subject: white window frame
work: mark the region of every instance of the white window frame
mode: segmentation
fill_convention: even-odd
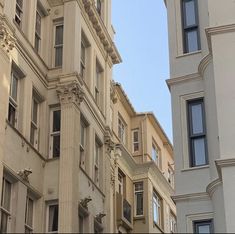
[[[140,141],[139,136],[140,136],[139,133],[139,129],[135,129],[133,130],[132,131],[132,142],[133,140],[132,149],[133,154],[134,153],[139,152]],[[137,133],[138,139],[139,140],[135,141],[135,133]],[[138,145],[138,150],[135,150],[135,145]]]
[[[22,28],[22,24],[23,14],[24,0],[22,0],[22,6],[20,6],[17,2],[17,0],[16,1],[15,16],[15,20],[16,24],[21,28]],[[20,12],[20,15],[17,14],[17,12],[16,8],[18,8]],[[19,20],[19,24],[17,21],[18,20]],[[16,17],[17,19],[16,21]]]
[[[152,142],[152,153],[151,157],[154,162],[156,163],[159,168],[160,168],[160,149],[154,140]],[[153,151],[157,152],[156,153],[156,159],[153,158]]]
[[[144,215],[144,182],[142,181],[137,181],[139,182],[134,182],[134,211],[135,217],[142,216]],[[142,214],[137,214],[137,195],[140,194],[141,194],[143,198],[143,205],[142,203],[143,209]],[[142,189],[138,190],[136,190],[136,184],[140,184],[141,182],[142,186]]]
[[[55,107],[50,109],[50,137],[49,152],[49,158],[59,158],[60,156],[59,154],[59,157],[54,157],[53,154],[53,146],[54,136],[60,136],[61,138],[61,108],[59,107]],[[60,131],[53,132],[53,112],[56,111],[60,111]]]
[[[46,222],[46,233],[58,233],[59,229],[59,203],[55,201],[51,202],[48,202],[46,210],[47,215],[45,216],[47,217]],[[57,231],[49,231],[49,212],[50,206],[54,206],[57,205],[58,207],[58,224]]]
[[[2,184],[2,195],[0,210],[0,224],[1,226],[1,221],[2,213],[5,213],[7,216],[7,234],[10,230],[10,226],[9,228],[10,222],[11,212],[12,200],[11,202],[12,194],[12,182],[7,179],[8,178],[3,177]],[[8,210],[2,206],[4,202],[4,196],[2,196],[6,193],[4,193],[5,189],[5,185],[6,181],[10,184],[10,199],[9,210]]]
[[[160,228],[162,224],[162,201],[161,197],[156,193],[158,192],[153,191],[153,220],[154,224],[158,225]],[[157,220],[155,220],[154,213],[156,207],[157,216]]]
[[[118,171],[118,192],[122,195],[123,195],[124,187],[123,189],[124,185],[124,177],[123,173],[119,170]]]
[[[37,7],[35,17],[35,32],[34,43],[34,47],[38,54],[40,52],[41,46],[41,40],[42,24],[42,20],[43,14],[41,9],[40,8],[39,4],[37,4]],[[39,15],[40,19],[40,32],[37,31],[37,15]],[[38,40],[38,49],[36,46],[36,40]]]
[[[170,233],[176,233],[177,231],[177,225],[176,216],[172,213],[174,212],[170,211],[169,223],[170,227]]]
[[[55,22],[53,26],[54,27],[53,42],[53,67],[56,68],[61,68],[63,64],[63,55],[64,39],[64,22],[62,21],[58,21],[60,22]],[[62,26],[63,26],[63,43],[61,44],[56,45],[56,28],[61,26]],[[62,60],[61,65],[56,65],[56,49],[61,47],[62,49]]]
[[[118,116],[118,136],[122,143],[126,144],[126,125],[123,119],[119,113]]]
[[[27,229],[31,232],[29,233],[33,233],[34,221],[34,199],[30,196],[27,194],[26,201],[26,205],[25,210],[26,208],[25,213],[25,229]],[[28,214],[28,202],[30,199],[33,203],[32,216],[32,226],[29,225],[27,221],[29,220],[27,220]]]

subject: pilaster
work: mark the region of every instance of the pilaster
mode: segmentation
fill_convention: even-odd
[[[80,121],[80,104],[83,99],[83,92],[81,88],[77,82],[69,83],[58,85],[57,93],[61,104],[61,151],[60,155],[59,176],[59,233],[73,233],[78,232],[78,216],[79,194],[78,190],[79,186],[79,182],[78,178],[79,172],[79,141],[80,133],[79,135]]]

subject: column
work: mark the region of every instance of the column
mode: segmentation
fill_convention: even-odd
[[[0,155],[0,201],[1,199],[2,180],[3,174],[3,160],[4,156],[5,140],[5,134],[6,120],[8,111],[9,95],[10,84],[11,72],[11,68],[10,51],[14,48],[15,44],[15,39],[13,35],[10,31],[6,24],[0,16],[0,101]],[[1,1],[2,4],[5,1]]]
[[[59,233],[73,233],[78,232],[78,215],[79,193],[79,182],[78,178],[79,174],[79,141],[80,133],[79,135],[80,125],[80,111],[79,106],[83,98],[83,93],[78,83],[76,81],[72,82],[58,85],[57,93],[60,100],[61,106],[61,148],[59,171]]]

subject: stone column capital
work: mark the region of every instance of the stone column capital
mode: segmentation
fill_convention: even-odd
[[[10,32],[8,28],[7,28],[5,24],[2,20],[1,18],[0,25],[0,45],[8,54],[15,46],[16,40],[14,36]]]
[[[79,106],[82,101],[83,101],[84,97],[84,93],[81,86],[75,81],[74,82],[62,84],[57,85],[57,89],[56,91],[61,104],[66,104],[73,103]]]

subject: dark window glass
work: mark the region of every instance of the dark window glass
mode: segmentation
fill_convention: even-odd
[[[55,135],[53,138],[53,157],[59,157],[60,155],[60,135]]]
[[[58,205],[50,205],[49,208],[49,224],[48,231],[50,232],[54,232],[58,231]]]
[[[59,132],[60,130],[61,115],[61,111],[59,110],[55,111],[53,111],[53,132]]]
[[[185,53],[189,53],[195,51],[200,50],[199,30],[198,21],[198,17],[197,0],[182,0],[182,12],[183,32],[184,52]]]
[[[213,233],[213,224],[212,220],[207,220],[203,221],[198,221],[194,222],[194,233],[198,233],[198,234],[202,233],[204,234],[209,233],[207,234],[212,233]]]
[[[204,103],[203,99],[196,99],[198,100],[189,101],[188,104],[188,117],[189,135],[190,157],[190,162],[192,167],[197,166],[205,165],[208,163],[207,156],[206,132],[205,125],[205,118]]]

